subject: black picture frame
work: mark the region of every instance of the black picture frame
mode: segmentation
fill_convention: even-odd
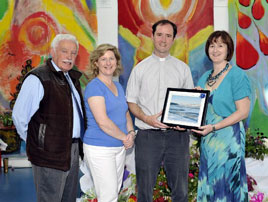
[[[197,129],[204,124],[205,119],[206,115],[208,100],[210,92],[209,90],[182,89],[180,88],[167,88],[166,94],[161,121],[163,123],[170,126],[178,126],[183,128],[192,129]]]

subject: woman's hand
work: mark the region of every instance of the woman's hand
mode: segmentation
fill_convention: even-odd
[[[193,88],[196,90],[204,90],[199,86]]]
[[[250,107],[250,99],[247,97],[244,98],[240,100],[236,101],[235,100],[236,107],[236,111],[226,118],[221,121],[214,124],[215,130],[218,130],[232,125],[246,118],[248,115]],[[204,136],[208,134],[213,131],[213,125],[209,124],[209,125],[202,126],[198,129],[200,130],[191,130],[196,133]]]
[[[199,130],[192,129],[191,131],[195,133],[199,134],[203,136],[205,136],[211,132],[213,131],[213,126],[214,125],[211,124],[207,125],[199,127]]]
[[[135,131],[132,132],[127,135],[126,136],[126,137],[123,141],[123,142],[125,149],[128,149],[133,147],[134,143],[135,135]]]

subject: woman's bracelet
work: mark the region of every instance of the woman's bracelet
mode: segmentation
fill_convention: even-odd
[[[129,134],[133,132],[135,133],[135,130],[130,130],[130,132],[129,130],[127,134]]]
[[[216,130],[214,123],[212,126],[212,132],[215,132]]]
[[[137,134],[136,134],[135,130],[131,130],[127,132],[129,133],[128,134],[132,133],[133,131],[134,135],[134,139],[135,138]]]

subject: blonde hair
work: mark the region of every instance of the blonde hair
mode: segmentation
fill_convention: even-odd
[[[114,46],[110,44],[101,44],[91,53],[90,57],[90,61],[89,72],[91,79],[92,79],[98,76],[99,72],[99,69],[96,64],[98,62],[99,58],[103,56],[107,51],[112,51],[114,54],[117,61],[116,63],[117,65],[116,69],[113,74],[113,76],[119,76],[123,68],[121,64],[121,57],[119,52],[117,48]]]

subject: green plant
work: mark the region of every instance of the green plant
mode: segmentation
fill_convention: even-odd
[[[6,112],[2,112],[4,113],[0,114],[0,119],[2,126],[7,127],[11,127],[13,126],[12,113],[13,112],[8,111]]]
[[[171,192],[168,186],[167,181],[167,180],[164,169],[165,168],[161,167],[157,177],[157,181],[154,188],[153,196],[153,200],[156,201],[161,198],[162,199],[164,199],[161,201],[168,201],[171,195]],[[165,196],[166,200],[164,198]]]
[[[190,161],[189,165],[188,184],[188,193],[189,201],[194,201],[196,200],[197,192],[198,181],[199,165],[199,159],[200,155],[199,150],[199,142],[195,140],[190,148]],[[162,201],[171,201],[171,192],[167,184],[167,180],[164,169],[162,168],[161,168],[157,178],[157,180],[156,184],[154,188],[154,195],[153,197],[154,201],[160,201],[159,199],[163,199]]]
[[[188,184],[188,197],[189,201],[196,201],[197,193],[198,182],[199,166],[200,153],[199,152],[199,142],[197,141],[195,141],[190,148],[190,161],[189,165]]]
[[[200,138],[197,138],[193,143],[190,148],[190,159],[188,179],[188,192],[189,202],[195,202],[197,197],[198,177],[199,171],[199,167],[200,151],[199,153]],[[248,128],[246,135],[246,157],[249,157],[260,160],[259,159],[263,160],[264,156],[268,154],[268,140],[260,130],[255,130],[253,134]],[[163,166],[161,168],[158,175],[156,184],[154,188],[154,194],[153,196],[154,202],[167,202],[171,201],[171,192],[167,184],[167,180]],[[136,179],[134,174],[131,174],[131,179],[132,182],[130,187],[125,189],[126,190],[121,191],[120,196],[120,201],[136,202],[136,193],[135,189],[136,183]],[[256,181],[251,177],[247,175],[247,179],[249,191],[254,191],[254,185],[256,185]],[[87,201],[93,201],[93,199]]]
[[[246,133],[246,143],[245,156],[248,158],[253,158],[259,160],[263,160],[265,155],[267,155],[268,153],[268,144],[267,146],[268,141],[267,137],[265,137],[263,133],[258,130],[260,129],[256,129],[252,132],[249,128]]]
[[[130,178],[131,184],[126,188],[121,190],[118,198],[118,202],[135,202],[136,200],[136,175],[132,173],[128,175],[128,178]]]

